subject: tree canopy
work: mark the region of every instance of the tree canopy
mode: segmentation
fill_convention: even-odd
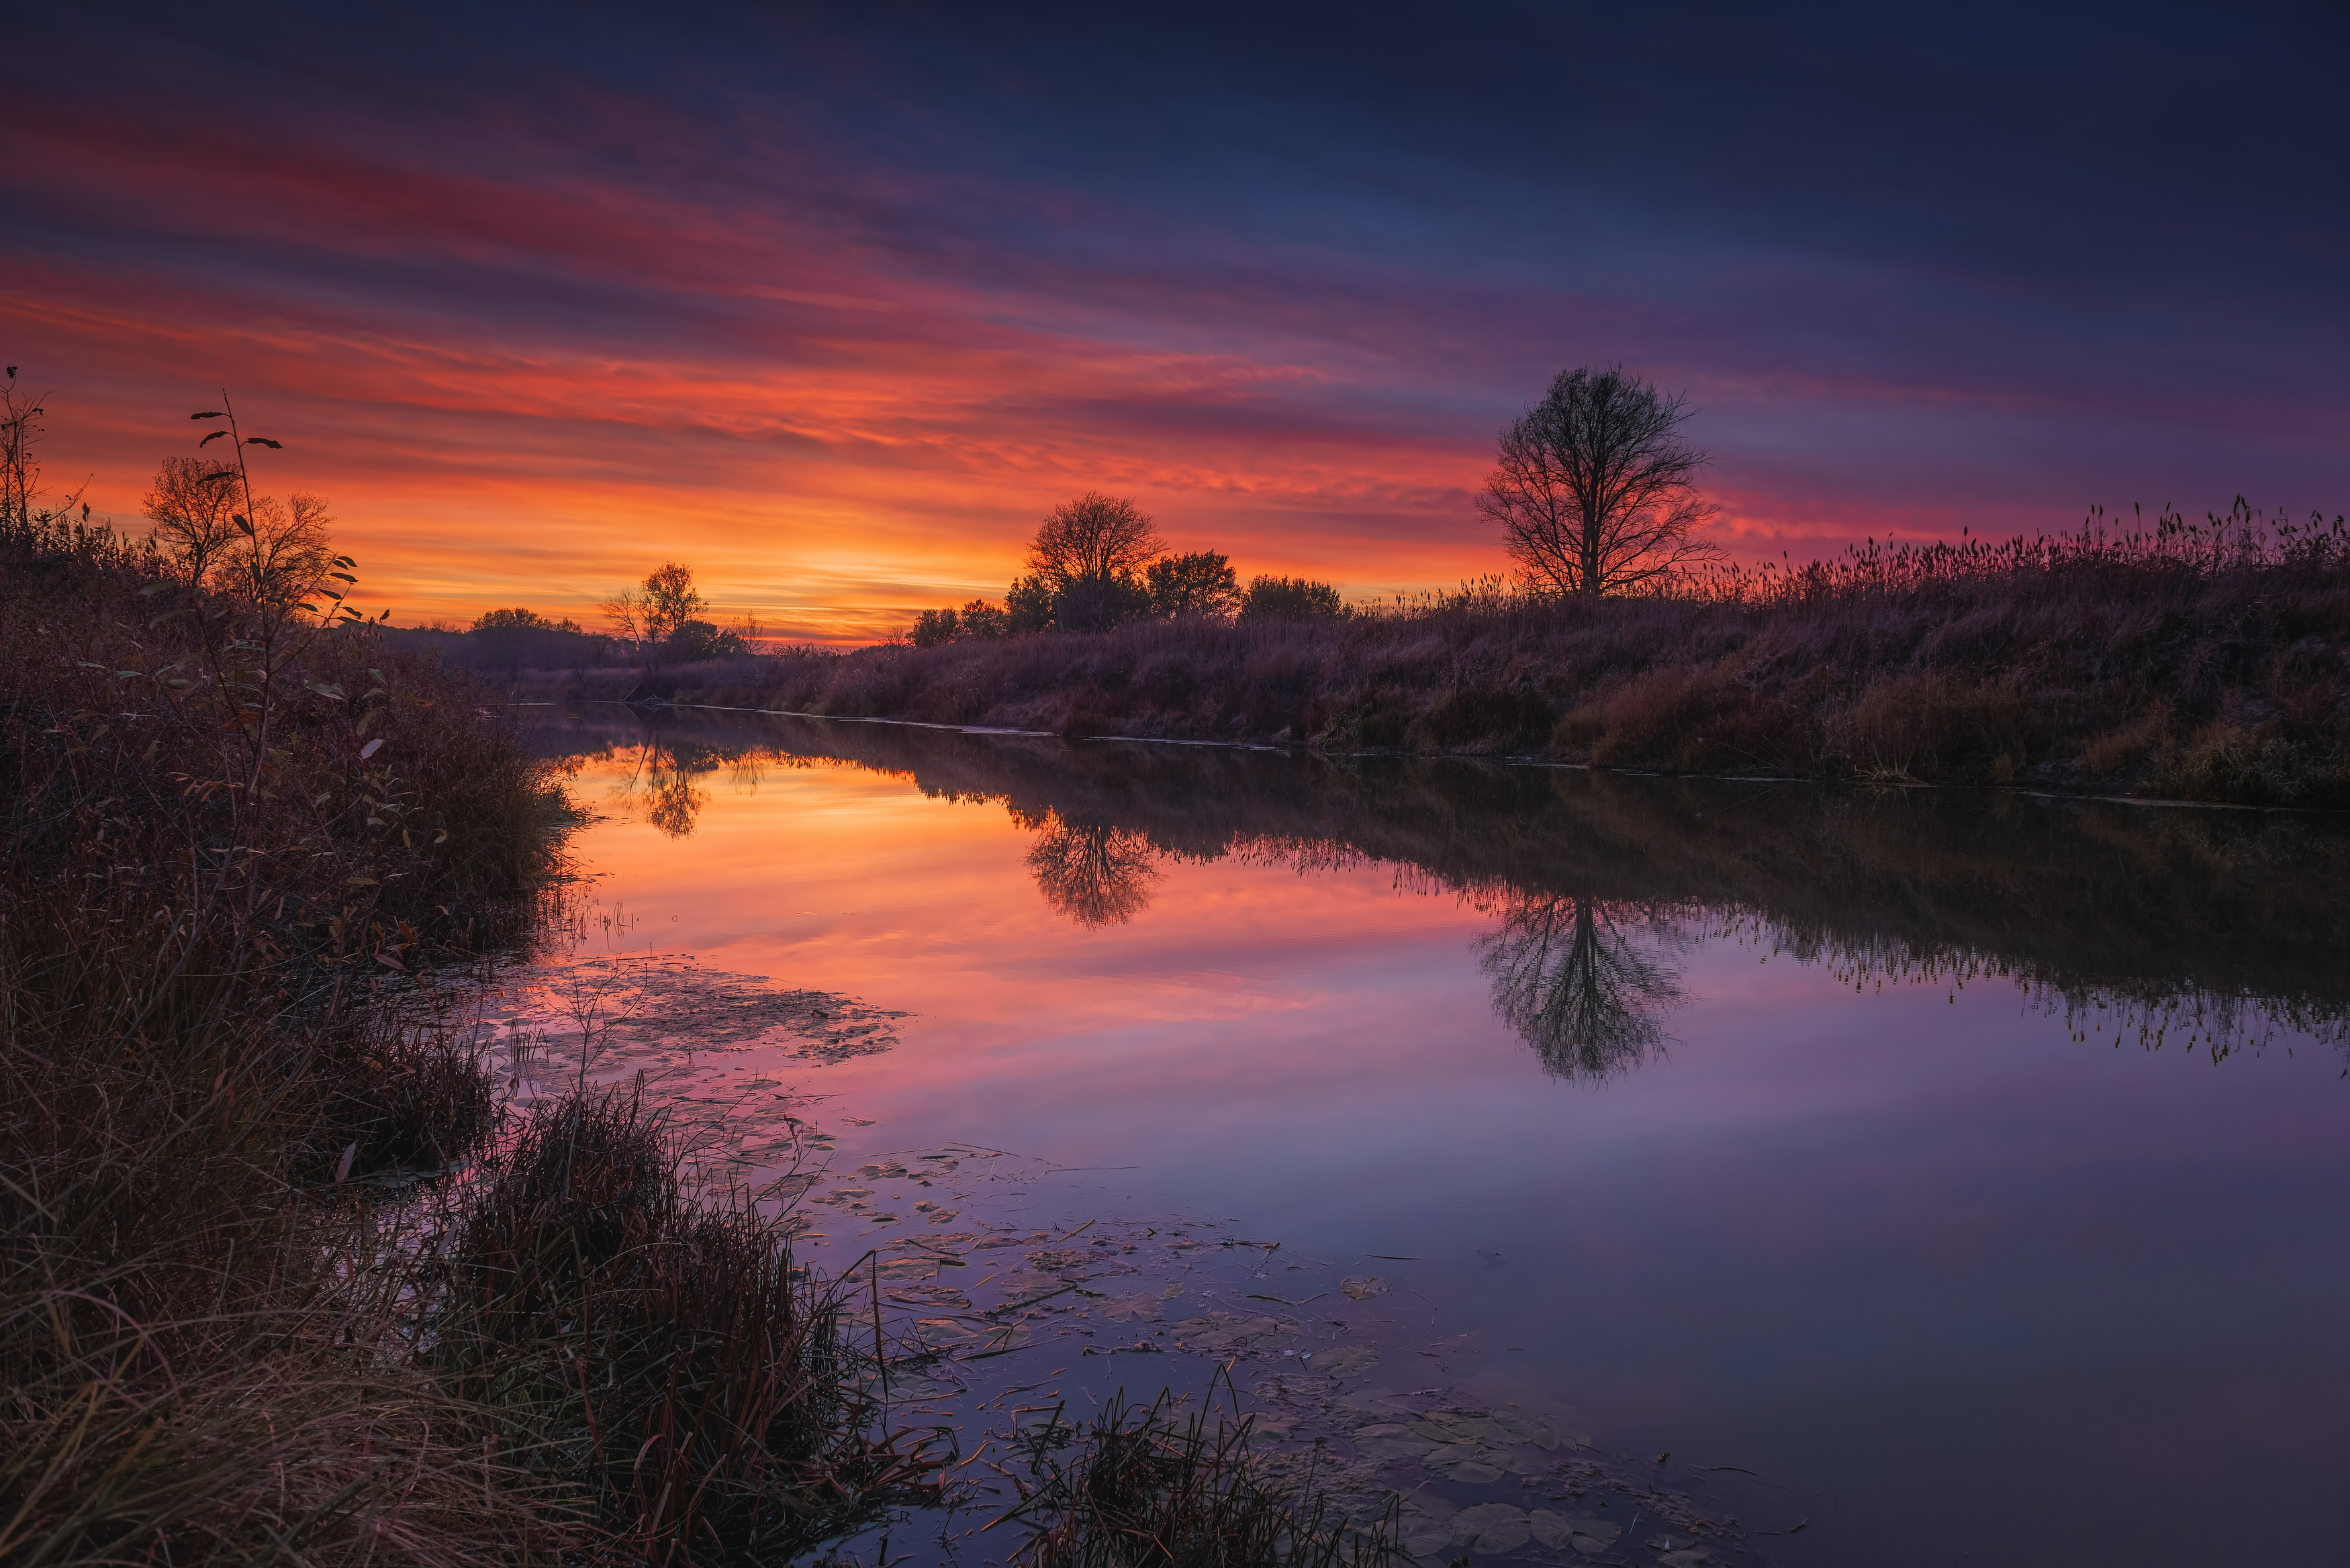
[[[1242,598],[1229,557],[1219,552],[1203,551],[1163,557],[1145,567],[1144,581],[1151,612],[1160,618],[1220,617],[1234,613]]]
[[[1148,606],[1149,595],[1139,577],[1146,564],[1164,548],[1153,523],[1132,500],[1089,492],[1048,512],[1033,540],[1026,563],[1053,599],[1053,622],[1066,629],[1098,630],[1118,623]]]
[[[1684,395],[1669,395],[1612,366],[1561,371],[1544,396],[1499,435],[1497,465],[1478,502],[1479,511],[1498,525],[1524,585],[1538,593],[1601,595],[1658,589],[1721,551],[1695,533],[1718,510],[1699,496],[1693,479],[1708,457],[1678,434],[1690,415]]]

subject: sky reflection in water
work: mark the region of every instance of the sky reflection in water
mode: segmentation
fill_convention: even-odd
[[[1067,1212],[1192,1208],[1347,1269],[1368,1255],[1459,1341],[1461,1366],[1539,1386],[1585,1411],[1602,1448],[1749,1467],[1796,1490],[1816,1523],[1773,1549],[1788,1563],[2317,1560],[2350,1521],[2342,1200],[2350,1194],[2341,1023],[2350,1007],[2343,888],[2350,833],[2325,820],[1921,793],[1877,796],[1449,764],[1352,762],[712,714],[637,718],[592,707],[540,724],[542,749],[580,759],[577,793],[606,815],[577,846],[638,944],[910,1012],[890,1051],[783,1076],[864,1118],[874,1151],[965,1141],[1115,1173],[1068,1176]]]

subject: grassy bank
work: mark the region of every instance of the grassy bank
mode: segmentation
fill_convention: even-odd
[[[1982,545],[1866,549],[1797,571],[1726,575],[1680,597],[1555,600],[1473,591],[1344,618],[1286,621],[1144,621],[1095,635],[1049,634],[667,670],[635,695],[825,714],[1196,740],[1281,742],[1346,750],[1530,755],[1602,767],[1691,774],[2004,784],[2258,805],[2350,805],[2350,538],[2340,521],[2294,526],[2240,511],[2232,517]]]
[[[404,1020],[390,1000],[421,971],[478,958],[525,938],[559,846],[563,797],[469,680],[292,604],[175,579],[145,547],[65,518],[26,517],[0,530],[0,1561],[15,1563],[689,1562],[747,1559],[761,1542],[801,1546],[891,1499],[918,1494],[922,1461],[879,1435],[840,1364],[846,1332],[836,1303],[741,1199],[689,1204],[675,1187],[675,1150],[640,1108],[577,1101],[495,1139],[495,1090],[469,1044]],[[411,1182],[486,1148],[480,1174],[420,1207]]]
[[[461,680],[380,655],[361,631],[328,631],[293,607],[177,586],[148,552],[104,530],[37,516],[13,520],[0,545],[0,771],[7,779],[0,865],[0,1208],[1,1558],[12,1562],[196,1562],[267,1555],[494,1561],[529,1552],[536,1525],[458,1406],[392,1354],[399,1303],[374,1267],[375,1237],[337,1186],[411,1163],[439,1163],[479,1136],[491,1114],[490,1085],[455,1042],[395,1025],[375,1001],[376,980],[509,937],[527,920],[526,894],[551,853],[554,800],[507,733],[480,719]]]

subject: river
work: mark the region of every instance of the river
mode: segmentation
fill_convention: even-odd
[[[773,716],[589,707],[524,711],[595,818],[573,843],[586,882],[570,932],[501,1004],[509,1054],[552,1081],[576,1069],[582,1015],[596,1077],[637,1071],[709,1123],[712,1168],[795,1206],[802,1257],[839,1271],[880,1247],[895,1328],[942,1352],[907,1397],[970,1451],[1023,1400],[1089,1411],[1119,1386],[1144,1396],[1225,1361],[1277,1438],[1321,1448],[1344,1488],[1403,1490],[1416,1552],[1657,1563],[2177,1564],[2334,1560],[2350,1524],[2350,826],[2331,818],[1928,790],[1876,791],[983,733]],[[1480,1540],[1457,1521],[1544,1509],[1617,1524],[1607,1542],[1509,1522]],[[1010,1329],[972,1308],[1033,1287],[1063,1292]]]

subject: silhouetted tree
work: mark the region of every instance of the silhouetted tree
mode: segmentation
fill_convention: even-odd
[[[1684,999],[1673,974],[1638,951],[1590,898],[1527,898],[1506,910],[1500,928],[1480,940],[1482,968],[1492,979],[1494,1009],[1536,1052],[1547,1070],[1561,1077],[1606,1079],[1638,1065],[1666,1039],[1657,1013]]]
[[[1301,619],[1336,618],[1345,614],[1345,606],[1334,585],[1300,578],[1262,575],[1253,579],[1241,599],[1238,613],[1241,619],[1278,618]]]
[[[1014,633],[1031,633],[1051,629],[1055,624],[1055,593],[1041,576],[1032,573],[1017,577],[1008,588],[1004,607],[1009,630]]]
[[[1228,557],[1221,553],[1205,551],[1163,557],[1149,564],[1143,576],[1152,614],[1164,618],[1230,616],[1238,608],[1242,597]]]
[[[706,601],[693,586],[691,567],[669,562],[648,575],[641,586],[625,588],[600,606],[619,636],[632,643],[648,674],[656,670],[673,636],[708,607]]]
[[[232,524],[244,536],[243,545],[222,557],[212,570],[213,584],[252,602],[290,605],[317,592],[336,563],[329,531],[333,520],[322,497],[296,491],[282,501],[265,495],[253,499],[248,519],[231,518]]]
[[[989,603],[983,599],[972,599],[962,608],[957,634],[958,639],[993,640],[1009,635],[1010,618],[1005,609]]]
[[[491,609],[475,619],[471,629],[474,632],[544,631],[580,633],[583,628],[567,618],[559,620],[542,616],[525,607]]]
[[[36,507],[42,501],[41,467],[35,452],[44,434],[45,395],[33,395],[18,387],[16,367],[10,366],[0,379],[0,533],[28,530],[36,522],[67,520],[75,506],[80,504],[83,524],[88,524],[89,507],[81,502],[81,489]]]
[[[191,586],[202,585],[240,535],[231,520],[239,500],[237,466],[232,463],[181,455],[163,460],[142,503],[143,513],[155,525],[151,535],[167,565]]]
[[[1033,576],[1052,596],[1052,624],[1067,630],[1100,630],[1147,608],[1149,597],[1139,577],[1142,567],[1163,548],[1154,525],[1131,500],[1090,492],[1048,513],[1033,539],[1027,563]]]
[[[685,663],[739,657],[750,651],[749,646],[738,632],[720,628],[707,619],[688,618],[666,638],[662,655],[671,661]]]
[[[1142,833],[1107,826],[1073,824],[1055,815],[1047,817],[1026,859],[1047,902],[1059,913],[1089,929],[1125,923],[1147,907],[1159,875],[1158,854]]]
[[[919,649],[941,646],[958,639],[961,635],[961,618],[954,608],[924,610],[919,614],[910,635],[911,644]]]
[[[1698,496],[1693,477],[1708,458],[1677,433],[1691,414],[1680,395],[1667,396],[1614,366],[1562,371],[1544,398],[1501,432],[1497,463],[1477,506],[1501,528],[1505,547],[1529,589],[1543,593],[1601,595],[1659,587],[1720,551],[1694,534],[1717,510]]]
[[[155,525],[151,535],[166,564],[189,585],[209,587],[252,601],[290,604],[314,593],[333,568],[329,515],[323,498],[296,492],[283,501],[265,496],[249,498],[239,465],[203,458],[175,457],[163,460],[141,506]]]
[[[958,610],[952,607],[921,611],[908,637],[914,647],[930,648],[961,640],[992,640],[1010,634],[1012,621],[1006,611],[982,599],[973,599]]]

